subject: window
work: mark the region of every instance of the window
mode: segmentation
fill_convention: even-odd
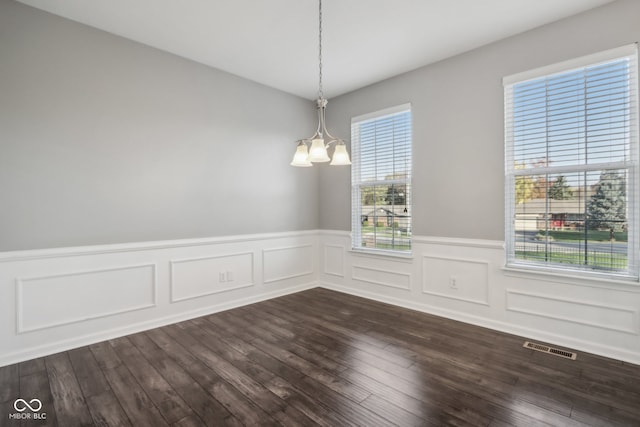
[[[637,48],[632,45],[518,75],[505,78],[505,114],[506,232],[507,266],[541,268],[556,270],[586,272],[614,277],[638,279],[638,141]]]
[[[411,251],[411,113],[409,104],[399,106],[352,119],[351,131],[352,151],[352,235],[354,249],[405,252]]]

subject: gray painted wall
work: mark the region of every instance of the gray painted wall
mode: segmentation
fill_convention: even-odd
[[[201,65],[8,0],[0,0],[0,251],[284,231],[318,228],[318,168],[294,168],[287,166],[295,148],[295,141],[315,128],[315,109],[313,103]]]
[[[313,103],[201,65],[7,0],[0,0],[0,251],[312,229],[350,230],[350,168],[321,165],[311,168],[288,167],[295,141],[316,126]],[[327,112],[331,133],[348,139],[351,117],[410,101],[414,110],[414,233],[422,235],[502,240],[504,232],[503,169],[503,96],[501,78],[507,75],[640,40],[640,1],[620,0],[611,4],[405,74],[329,101]]]
[[[414,233],[418,235],[499,240],[504,240],[503,90],[501,81],[504,76],[634,42],[640,40],[640,0],[620,0],[603,7],[530,31],[379,83],[331,100],[327,109],[327,121],[333,134],[347,138],[350,134],[350,118],[395,105],[411,102],[413,114],[414,172],[413,180]],[[320,228],[350,231],[350,171],[322,166],[320,188]]]

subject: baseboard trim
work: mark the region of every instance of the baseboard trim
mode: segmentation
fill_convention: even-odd
[[[321,281],[317,283],[319,287],[405,308],[457,321],[535,340],[547,342],[551,344],[586,352],[622,361],[640,365],[640,355],[632,352],[628,352],[617,349],[567,337],[532,329],[516,326],[501,322],[444,309],[424,304],[383,295],[373,292],[365,291]]]

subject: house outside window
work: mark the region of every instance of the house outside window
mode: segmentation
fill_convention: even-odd
[[[411,218],[412,214],[411,199],[411,169],[412,165],[411,112],[409,103],[354,118],[351,125],[352,175],[352,245],[355,250],[407,253],[411,252]]]
[[[638,65],[637,48],[635,44],[505,78],[505,141],[506,233],[507,266],[566,272],[587,273],[606,277],[638,279],[638,215]]]

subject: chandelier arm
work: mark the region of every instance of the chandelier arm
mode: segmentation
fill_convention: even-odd
[[[320,112],[320,122],[319,126],[321,126],[321,132],[323,136],[323,140],[324,138],[326,141],[326,137],[330,136],[326,128],[326,119],[325,110],[326,102],[327,101],[323,102],[322,106],[319,110]]]
[[[318,124],[316,132],[317,133],[313,136],[322,138],[324,134],[324,108],[322,108],[319,103],[318,106]],[[318,101],[320,104],[320,99]]]
[[[337,141],[339,138],[332,136],[329,132],[326,127],[326,110],[327,100],[323,99],[318,101],[318,109],[320,113],[320,120],[319,127],[321,131],[321,135],[325,136],[324,137],[326,147],[327,146],[332,143]]]

